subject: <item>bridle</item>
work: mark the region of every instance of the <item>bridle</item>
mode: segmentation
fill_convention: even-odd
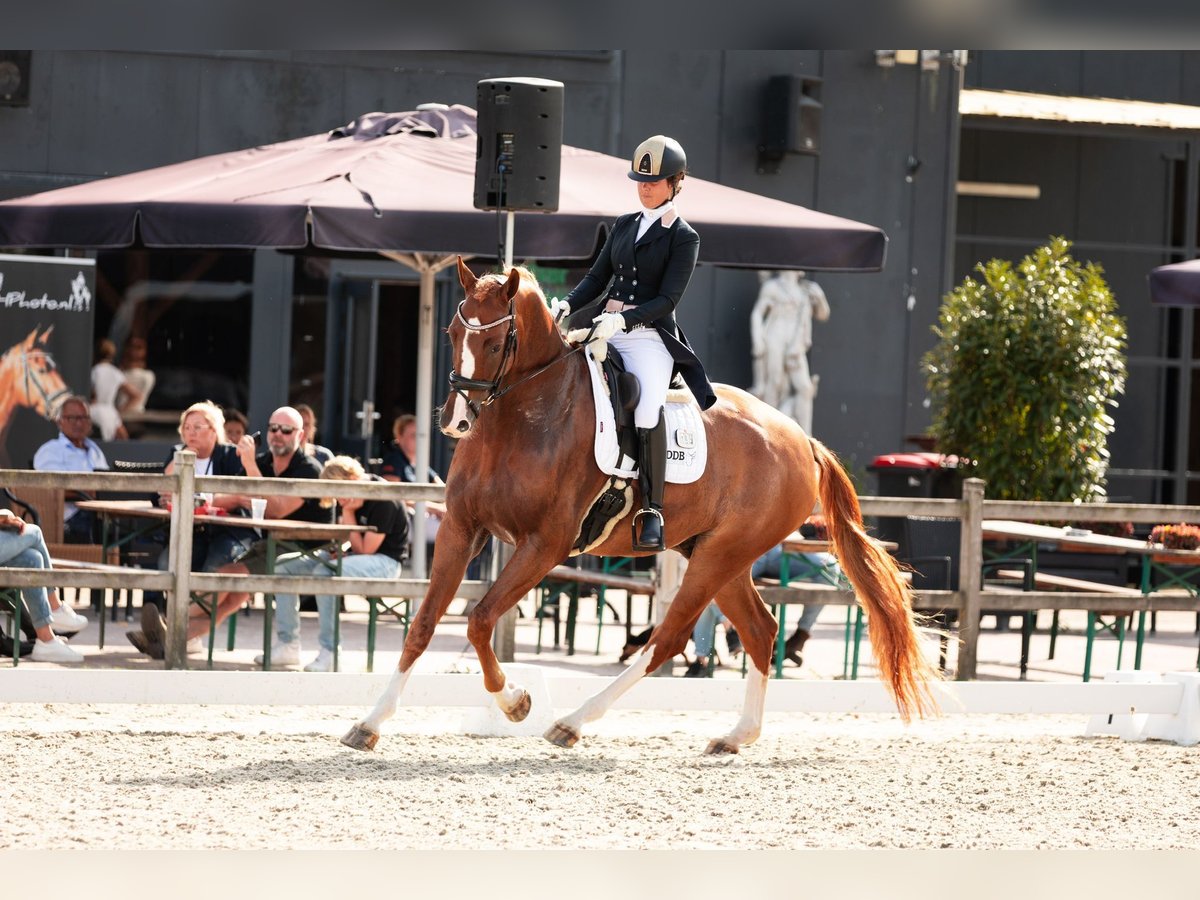
[[[460,395],[475,419],[479,418],[481,407],[488,406],[515,388],[542,373],[583,349],[589,341],[587,339],[571,350],[522,378],[502,387],[505,370],[516,351],[518,340],[514,300],[510,299],[508,314],[490,323],[477,325],[471,323],[462,314],[462,308],[466,301],[460,302],[456,314],[458,321],[470,332],[481,333],[503,324],[508,324],[502,357],[493,379],[468,379],[453,369],[449,375],[449,384],[451,391]],[[479,405],[468,397],[467,391],[488,391],[487,395]]]
[[[48,362],[50,367],[56,367],[53,358],[47,351],[41,350],[30,351],[22,349],[20,354],[23,371],[23,377],[25,393],[31,401],[34,397],[31,387],[36,388],[37,397],[40,397],[45,406],[47,416],[53,415],[57,402],[71,394],[69,386],[50,394],[38,377],[31,364],[30,357],[33,353],[41,356]]]

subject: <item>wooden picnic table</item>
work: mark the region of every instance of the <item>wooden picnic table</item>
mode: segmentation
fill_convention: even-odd
[[[337,523],[319,523],[288,519],[260,519],[238,516],[206,514],[196,514],[193,518],[195,525],[208,525],[256,530],[265,536],[266,544],[267,574],[273,574],[281,542],[287,549],[309,554],[319,548],[305,547],[300,542],[317,542],[322,546],[338,545],[352,533],[370,531],[370,527]],[[148,500],[101,500],[97,501],[82,501],[76,506],[92,511],[105,519],[105,553],[107,553],[107,520],[115,518],[131,518],[151,521],[160,526],[170,524],[171,510],[157,506]],[[263,668],[269,670],[273,606],[273,594],[264,594],[264,643]],[[100,619],[99,647],[103,647],[105,615],[102,609]],[[209,662],[211,667],[213,644],[215,640],[215,619],[210,633]],[[340,555],[338,555],[337,574],[341,573]]]

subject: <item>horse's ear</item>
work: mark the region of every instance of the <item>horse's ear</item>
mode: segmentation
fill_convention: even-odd
[[[472,292],[475,286],[477,279],[472,272],[466,265],[460,255],[457,259],[458,272],[461,284],[468,294]]]
[[[54,328],[53,322],[38,338],[38,342],[43,344],[47,342]]]
[[[27,347],[32,347],[38,341],[38,331],[40,328],[40,324],[29,333],[22,343]]]
[[[509,300],[512,300],[520,286],[520,273],[516,268],[512,268],[505,284],[506,295]]]

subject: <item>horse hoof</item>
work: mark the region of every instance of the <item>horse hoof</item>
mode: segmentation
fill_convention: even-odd
[[[517,723],[523,721],[528,715],[531,709],[531,699],[530,694],[522,689],[520,698],[511,710],[504,711],[507,718],[512,722]]]
[[[546,740],[557,746],[565,748],[572,748],[577,742],[580,736],[578,732],[560,723],[555,723],[543,735]]]
[[[730,743],[725,738],[721,738],[710,741],[705,751],[705,755],[714,756],[733,755],[739,752],[738,746]]]
[[[360,723],[354,725],[346,735],[341,738],[341,743],[354,749],[366,751],[370,751],[374,749],[379,739],[379,733],[371,731]]]

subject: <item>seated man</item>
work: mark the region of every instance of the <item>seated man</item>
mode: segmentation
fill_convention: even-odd
[[[685,673],[685,677],[704,677],[708,672],[709,657],[712,652],[716,625],[723,622],[726,627],[726,638],[731,655],[736,655],[741,649],[741,641],[715,603],[710,603],[697,622],[692,637],[696,656]],[[789,582],[805,581],[839,585],[846,583],[835,557],[829,553],[805,553],[794,555],[803,559],[803,564],[793,561],[789,566]],[[784,656],[798,667],[802,665],[801,652],[825,604],[804,604],[795,632],[786,641]],[[762,556],[752,565],[751,576],[756,579],[761,577],[780,578],[783,555],[782,545],[777,545]]]
[[[337,500],[338,523],[371,526],[375,531],[349,534],[350,551],[341,556],[341,574],[345,576],[380,578],[398,578],[407,553],[408,541],[408,516],[402,501],[389,499],[371,500],[345,498]],[[321,672],[332,671],[335,645],[334,628],[339,598],[332,595],[320,595],[316,597],[320,623],[318,655],[304,670]],[[321,549],[315,556],[298,555],[275,568],[278,574],[330,577],[335,575],[333,552]],[[293,642],[299,647],[299,596],[280,594],[276,598],[276,625],[280,645]],[[357,460],[344,456],[337,456],[321,470],[321,478],[348,481],[384,481],[377,476],[368,475]]]
[[[57,591],[43,587],[21,588],[21,593],[32,617],[32,625],[36,638],[31,655],[32,660],[40,662],[73,663],[83,662],[84,657],[54,634],[74,634],[86,627],[88,620],[60,602]],[[25,521],[7,509],[0,509],[0,566],[27,568],[51,568],[49,552],[39,527]]]
[[[36,451],[33,461],[33,469],[40,471],[87,472],[109,470],[109,464],[99,446],[88,436],[93,428],[88,402],[81,397],[73,395],[62,402],[56,419],[60,430],[58,437],[46,442]],[[81,499],[78,492],[67,491],[64,498],[64,540],[69,543],[98,543],[94,513],[80,510],[70,501]]]
[[[281,407],[271,414],[267,431],[267,450],[255,456],[256,446],[253,436],[245,435],[237,446],[237,454],[248,477],[318,478],[321,470],[317,463],[303,452],[305,435],[299,413],[291,407]],[[265,518],[330,523],[330,511],[321,508],[319,500],[275,495],[267,498]],[[131,633],[130,642],[145,644],[137,648],[155,658],[163,658],[164,652],[165,624],[157,608],[151,604],[143,605],[142,631]],[[216,570],[222,573],[261,574],[266,571],[266,540],[255,542],[238,560],[221,566]],[[232,592],[219,595],[215,613],[218,624],[244,605],[251,597],[246,592]],[[298,634],[272,646],[272,660],[281,665],[299,664]],[[187,634],[190,641],[210,631],[209,617],[201,607],[192,606]],[[251,497],[240,495],[236,500],[239,506],[250,507]],[[310,542],[309,546],[319,546],[322,541]]]

